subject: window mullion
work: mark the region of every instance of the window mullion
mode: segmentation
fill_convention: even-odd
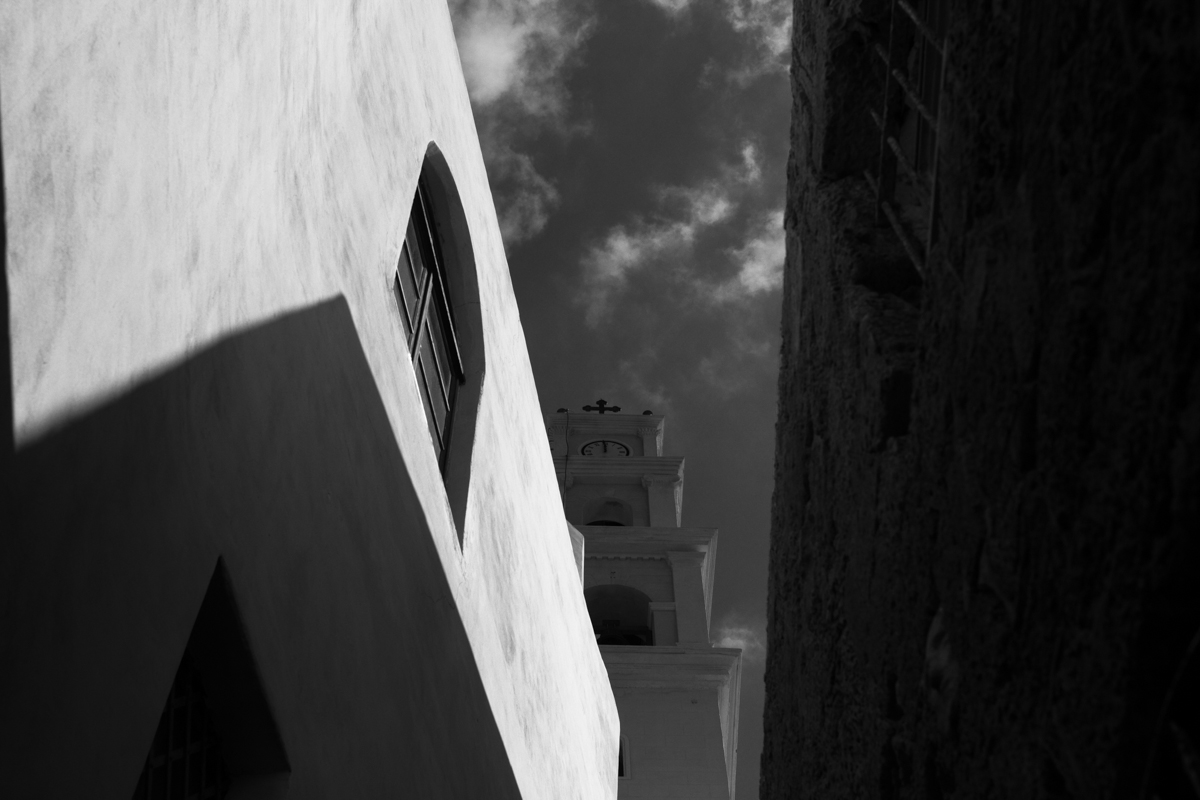
[[[431,271],[427,270],[418,291],[418,304],[413,331],[413,339],[410,345],[410,356],[415,360],[420,350],[420,333],[427,320],[431,293],[429,289],[432,278]]]
[[[454,375],[461,382],[465,376],[453,318],[444,284],[444,266],[437,250],[430,240],[429,257],[433,265],[429,271],[435,274],[434,288],[444,316],[445,327]],[[430,238],[436,235],[426,190],[423,184],[418,183],[418,206]]]
[[[418,359],[413,362],[417,370],[425,392],[426,413],[430,416],[431,427],[435,434],[437,439],[435,443],[437,447],[440,462],[441,458],[441,454],[444,449],[444,434],[437,422],[436,415],[432,406],[432,393],[429,387],[429,380],[423,363]]]
[[[442,379],[442,367],[439,356],[438,348],[435,346],[431,348],[431,353],[434,364],[434,370],[436,374],[439,389],[447,409],[451,408],[451,399],[446,382]],[[430,333],[431,343],[433,338],[433,333],[431,329]]]
[[[459,381],[463,381],[464,373],[461,356],[458,344],[456,331],[445,291],[441,273],[439,268],[434,288],[437,292],[440,303],[440,307],[443,312],[447,339],[447,347],[450,357],[452,370],[455,376]]]

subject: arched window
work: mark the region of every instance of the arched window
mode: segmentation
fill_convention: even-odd
[[[461,545],[470,480],[470,462],[485,362],[477,274],[466,216],[447,163],[436,145],[430,144],[416,187],[393,283],[407,345],[438,464],[443,476]]]
[[[650,624],[650,598],[644,593],[631,587],[611,584],[594,586],[585,590],[585,598],[597,643],[601,645],[620,645],[647,646],[653,644]]]
[[[453,309],[450,303],[446,262],[436,230],[427,178],[422,174],[414,199],[396,273],[395,290],[407,336],[407,341],[438,462],[444,473],[454,415],[457,392],[464,379],[463,364]]]

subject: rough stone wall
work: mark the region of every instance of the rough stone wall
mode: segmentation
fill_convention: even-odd
[[[940,236],[921,281],[886,226],[875,224],[872,195],[862,173],[878,155],[878,136],[866,112],[881,97],[866,41],[888,22],[888,2],[796,0],[794,17],[792,158],[789,166],[788,243],[769,596],[769,651],[761,793],[762,798],[1142,797],[1180,761],[1177,730],[1200,742],[1196,659],[1184,660],[1200,621],[1200,207],[1197,176],[1200,163],[1200,16],[1191,0],[1120,4],[1105,1],[1041,3],[1001,0],[951,9],[939,148]]]

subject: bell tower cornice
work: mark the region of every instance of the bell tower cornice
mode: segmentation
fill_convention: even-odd
[[[682,483],[684,474],[684,458],[680,456],[651,457],[637,456],[606,458],[572,455],[553,457],[556,471],[574,476],[577,481],[596,483],[603,482],[644,484],[648,481],[655,484],[671,484]]]
[[[663,439],[665,416],[654,414],[599,414],[580,412],[559,412],[545,416],[547,433],[556,454],[565,449],[566,439],[619,437],[626,436],[640,440],[642,444],[642,453],[647,456],[661,456]]]

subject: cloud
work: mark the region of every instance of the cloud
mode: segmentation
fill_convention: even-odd
[[[742,656],[745,662],[759,664],[763,663],[767,652],[765,624],[762,620],[750,620],[737,614],[731,614],[725,616],[716,627],[713,638],[715,647],[737,648],[742,650]]]
[[[789,52],[791,37],[791,3],[786,0],[724,0],[726,17],[735,30],[752,38],[758,48],[766,54],[777,57]]]
[[[590,35],[594,22],[590,4],[566,3],[559,0],[451,0],[451,9],[461,60],[471,99],[479,110],[501,102],[513,103],[529,114],[561,119],[566,96],[563,80],[564,69],[579,55],[580,46]]]
[[[792,29],[792,10],[790,0],[718,0],[719,12],[731,28],[743,37],[753,54],[752,63],[730,73],[728,77],[737,83],[745,83],[769,72],[786,72],[788,64],[784,56],[790,52]],[[679,17],[682,12],[691,8],[694,0],[648,0],[651,4],[660,8],[672,17]]]
[[[688,228],[692,234],[699,228],[716,224],[725,220],[735,211],[737,202],[731,195],[727,180],[711,180],[694,186],[684,187],[679,186],[659,187],[654,192],[656,199],[661,205],[674,208],[677,214],[684,217]]]
[[[721,167],[717,178],[705,180],[693,185],[660,187],[653,192],[658,209],[654,217],[636,219],[612,228],[599,240],[587,248],[582,259],[583,287],[577,301],[587,306],[585,318],[589,326],[596,327],[608,316],[614,296],[625,288],[631,275],[653,266],[666,266],[686,282],[695,282],[698,277],[689,273],[690,255],[698,238],[707,231],[725,228],[732,224],[745,199],[757,189],[762,177],[757,148],[747,140],[740,145],[737,160]],[[779,283],[771,270],[782,271],[782,256],[776,266],[769,232],[756,227],[751,239],[725,255],[739,263],[738,276],[726,284],[707,288],[710,299],[723,301],[768,290]],[[669,266],[662,263],[669,258],[673,261]],[[779,239],[782,244],[781,221]]]
[[[462,20],[459,28],[458,41],[461,60],[471,96],[477,103],[485,105],[494,102],[518,83],[529,30],[528,26],[517,23],[515,19],[484,9]]]
[[[583,302],[587,304],[586,321],[592,327],[598,325],[608,313],[612,295],[624,288],[628,275],[668,256],[683,256],[690,250],[699,232],[727,220],[735,210],[736,202],[716,181],[698,187],[666,187],[657,192],[660,204],[675,206],[680,218],[649,221],[639,219],[628,225],[620,225],[611,229],[601,241],[589,247],[583,256],[584,286]]]
[[[744,171],[743,182],[754,183],[760,180],[762,176],[758,150],[753,142],[747,141],[743,143],[741,150],[742,164]]]
[[[628,275],[669,254],[686,252],[695,235],[695,225],[688,222],[647,223],[639,220],[630,226],[618,226],[610,230],[601,242],[591,245],[582,257],[583,289],[576,301],[586,306],[585,321],[591,327],[597,327],[607,316],[611,309],[613,295],[625,288]]]
[[[568,92],[564,81],[595,25],[591,3],[569,3],[558,0],[451,0],[451,11],[463,69],[476,118],[480,140],[494,194],[503,238],[510,245],[531,238],[541,231],[560,201],[555,182],[539,171],[525,143],[547,133],[567,137],[585,128],[567,123]]]
[[[649,0],[653,5],[657,6],[672,15],[678,14],[688,8],[691,4],[692,0]]]
[[[785,243],[783,227],[783,208],[759,215],[755,224],[748,229],[746,237],[740,246],[730,251],[729,256],[738,266],[737,273],[731,278],[715,287],[711,293],[711,299],[718,302],[728,302],[781,289],[785,254]]]
[[[493,136],[483,141],[484,155],[493,189],[498,198],[496,205],[500,226],[504,241],[510,244],[526,240],[537,234],[546,224],[550,214],[559,202],[559,194],[555,185],[538,171],[529,155],[519,152],[502,136]]]

